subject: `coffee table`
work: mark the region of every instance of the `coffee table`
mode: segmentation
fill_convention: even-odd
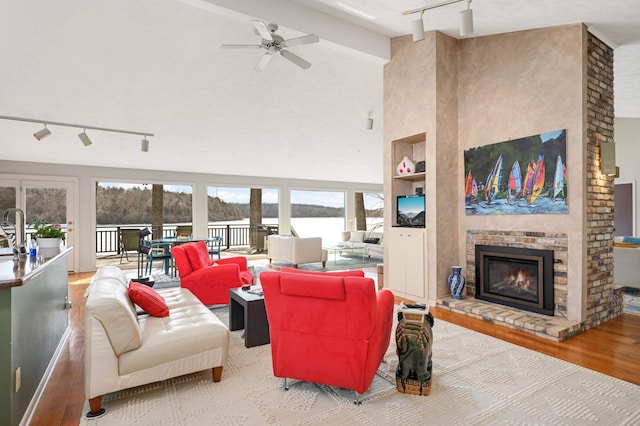
[[[229,331],[244,329],[245,348],[251,347],[270,343],[269,325],[267,319],[263,295],[259,294],[255,294],[241,288],[232,288],[229,294],[230,299],[229,310]],[[252,286],[251,289],[260,289],[260,287]]]
[[[361,256],[361,259],[364,263],[365,253],[365,248],[364,244],[357,243],[353,243],[348,245],[339,244],[324,248],[331,254],[333,254],[333,260],[336,265],[340,262],[337,260],[341,257],[342,253],[356,254]]]

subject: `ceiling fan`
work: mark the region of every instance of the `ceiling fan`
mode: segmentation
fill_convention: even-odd
[[[312,64],[284,48],[314,43],[319,42],[319,38],[316,34],[311,34],[286,40],[275,32],[279,29],[277,24],[266,24],[260,20],[252,20],[253,26],[262,39],[261,44],[224,44],[220,47],[227,48],[265,48],[267,51],[260,59],[254,68],[255,72],[264,70],[272,56],[277,53],[303,69],[308,69]]]

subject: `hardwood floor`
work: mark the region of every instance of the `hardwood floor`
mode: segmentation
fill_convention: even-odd
[[[635,384],[640,385],[640,315],[625,314],[598,327],[584,332],[563,342],[556,342],[437,308],[430,308],[435,318],[434,333],[437,333],[437,319],[443,320],[588,368]],[[84,336],[84,292],[94,273],[78,273],[69,275],[69,294],[73,307],[70,311],[71,335],[50,379],[32,419],[31,425],[76,425],[83,414],[84,396],[84,362],[83,358]]]

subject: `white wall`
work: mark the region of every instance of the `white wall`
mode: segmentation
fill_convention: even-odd
[[[620,177],[615,179],[615,183],[626,183],[635,182],[635,188],[636,192],[635,197],[636,201],[635,212],[636,212],[635,223],[638,224],[640,219],[640,211],[639,207],[640,200],[638,192],[638,182],[640,178],[640,118],[615,118],[615,133],[614,137],[616,148],[616,163],[620,170]]]

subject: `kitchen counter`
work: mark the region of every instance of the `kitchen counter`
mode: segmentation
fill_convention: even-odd
[[[36,274],[42,273],[46,264],[55,260],[60,257],[65,255],[73,249],[65,246],[61,246],[58,248],[49,248],[39,249],[36,257],[25,256],[17,260],[13,260],[12,248],[4,248],[0,249],[0,288],[13,287],[21,286]]]

